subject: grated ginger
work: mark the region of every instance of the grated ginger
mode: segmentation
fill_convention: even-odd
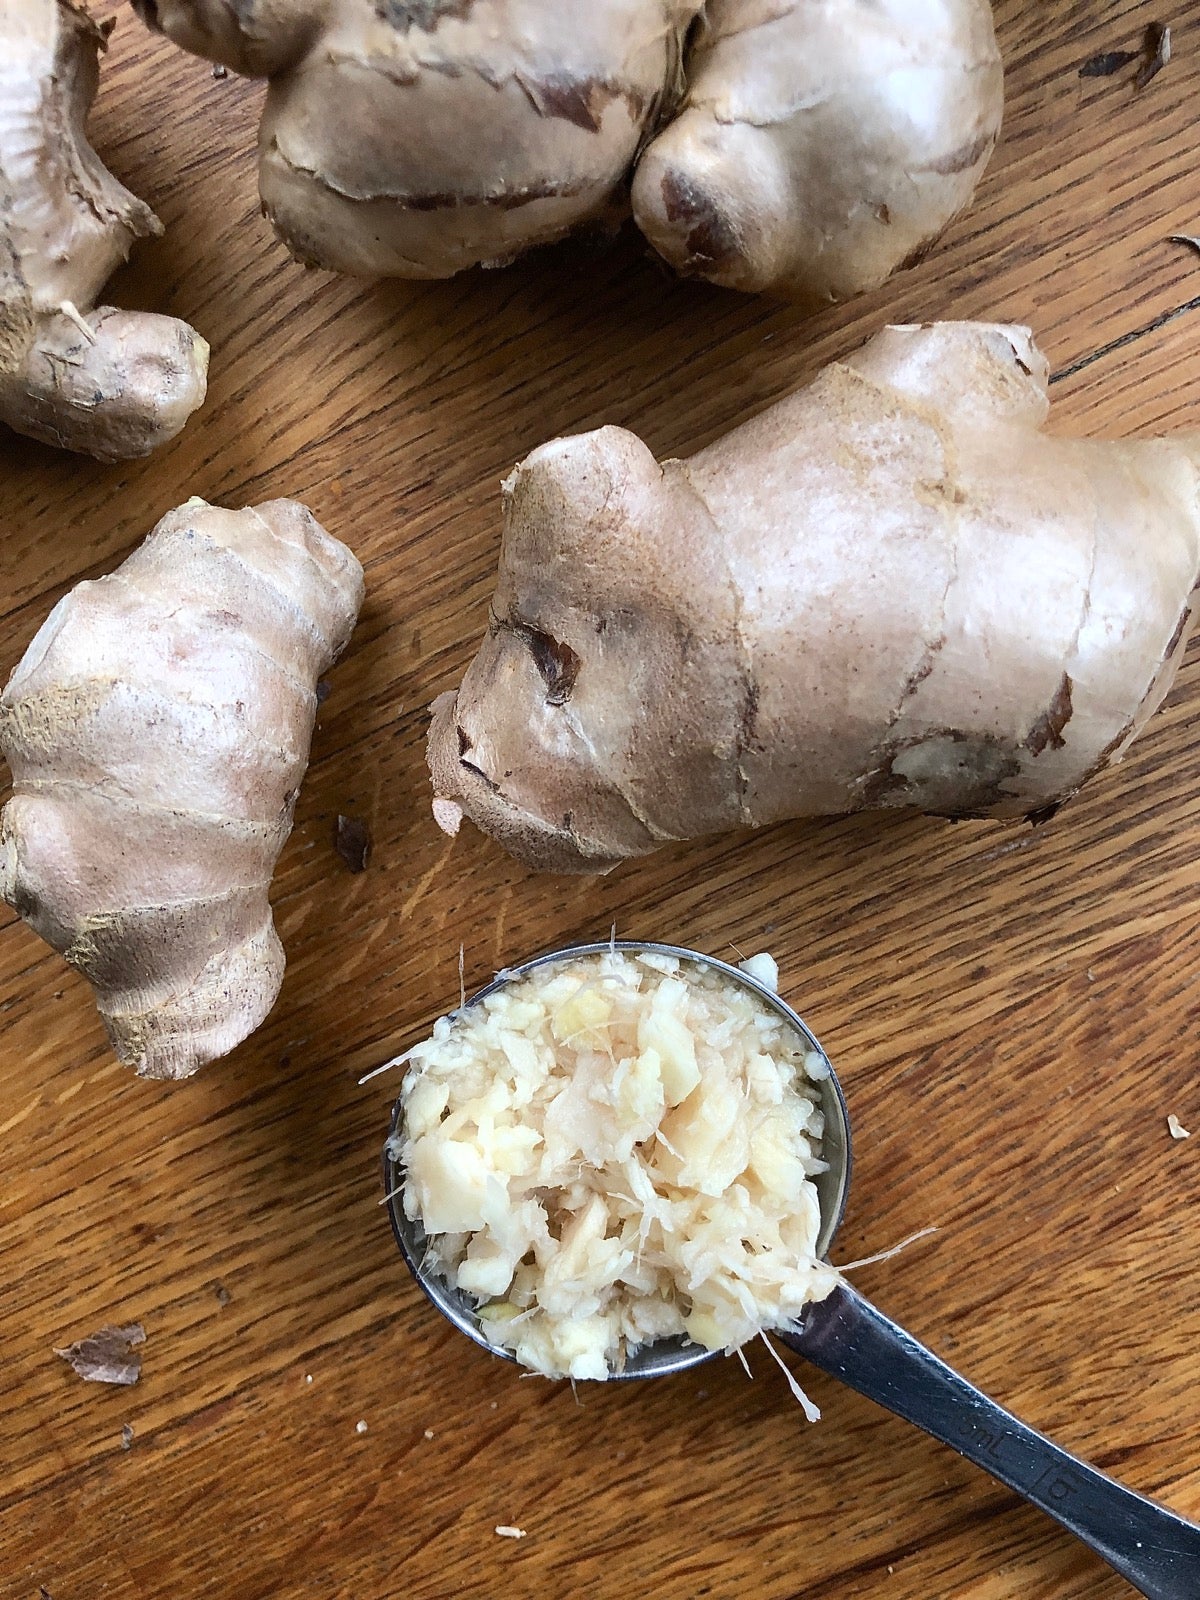
[[[837,1281],[836,1271],[815,1255],[821,1216],[812,1177],[819,1172],[823,1119],[812,1083],[829,1073],[822,1055],[751,991],[712,968],[656,953],[612,950],[541,965],[435,1025],[432,1037],[410,1052],[393,1152],[405,1170],[403,1209],[429,1237],[429,1262],[474,1302],[487,1339],[550,1378],[605,1379],[640,1345],[679,1334],[707,1348],[732,1351],[767,1328],[788,1327],[807,1303],[825,1298]],[[774,984],[774,962],[757,956],[748,970]]]

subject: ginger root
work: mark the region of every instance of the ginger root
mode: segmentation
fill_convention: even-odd
[[[334,0],[136,0],[143,17],[179,44],[241,72],[270,78],[260,137],[260,186],[264,207],[289,248],[303,261],[362,276],[441,277],[560,238],[609,208],[644,136],[679,87],[682,41],[697,0]]]
[[[972,195],[1000,132],[1003,70],[995,42],[989,0],[845,0],[832,4],[801,0],[710,0],[688,62],[687,100],[639,163],[632,194],[635,221],[655,248],[678,271],[746,291],[781,290],[798,299],[840,300],[882,283],[898,266],[918,260]]]
[[[305,262],[363,276],[444,277],[476,264],[494,264],[625,211],[632,174],[634,214],[650,241],[677,270],[734,286],[827,301],[873,285],[928,246],[969,197],[996,140],[1002,108],[1002,74],[986,0],[648,0],[192,0],[134,0],[145,19],[185,48],[270,83],[260,135],[260,185],[264,206],[290,250]]]
[[[888,328],[813,383],[688,460],[659,463],[634,435],[614,427],[550,442],[529,456],[506,483],[506,528],[490,629],[459,690],[436,701],[429,750],[438,823],[454,832],[463,812],[525,862],[557,871],[599,871],[670,841],[790,818],[905,805],[952,817],[1039,817],[1073,794],[1093,772],[1118,759],[1167,692],[1200,608],[1200,438],[1102,443],[1045,436],[1047,365],[1024,328],[948,323]]]
[[[234,512],[193,500],[167,515],[115,573],[77,585],[50,613],[0,697],[0,745],[14,773],[14,795],[0,818],[0,895],[94,985],[98,1007],[118,1057],[148,1078],[180,1078],[229,1051],[260,1024],[276,1000],[285,958],[272,921],[267,891],[308,760],[319,678],[349,640],[363,595],[362,568],[348,549],[325,532],[303,506],[286,499]]]
[[[96,297],[136,240],[162,233],[161,224],[150,209],[112,178],[86,140],[85,123],[98,83],[98,59],[112,25],[99,26],[72,0],[0,0],[0,420],[30,438],[111,462],[143,456],[175,436],[204,398],[209,346],[189,325],[170,317],[95,306]]]

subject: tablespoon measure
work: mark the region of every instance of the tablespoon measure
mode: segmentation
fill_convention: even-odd
[[[806,1307],[798,1330],[771,1334],[821,1369],[950,1446],[1059,1522],[1151,1600],[1200,1600],[1200,1528],[1129,1489],[1066,1451],[997,1405],[842,1280],[825,1300]],[[818,1056],[826,1073],[811,1086],[820,1098],[825,1124],[821,1153],[829,1169],[813,1179],[820,1205],[819,1255],[825,1258],[842,1217],[852,1168],[849,1118],[841,1088],[825,1053],[802,1019],[773,991],[743,970],[698,952],[657,942],[615,941],[556,950],[503,973],[466,1002],[471,1007],[506,984],[545,965],[615,950],[632,955],[655,953],[715,970],[750,991],[768,1008],[780,1015]],[[402,1194],[404,1173],[395,1153],[404,1118],[397,1102],[383,1163],[392,1227],[405,1262],[427,1297],[460,1331],[493,1354],[514,1361],[512,1353],[489,1343],[469,1298],[425,1265],[426,1239],[420,1224],[405,1217]],[[673,1374],[691,1368],[717,1354],[680,1337],[652,1342],[633,1352],[613,1381]]]

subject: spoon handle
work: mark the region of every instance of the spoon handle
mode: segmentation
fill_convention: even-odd
[[[800,1331],[780,1336],[788,1346],[847,1385],[944,1442],[1055,1519],[1097,1553],[1150,1600],[1200,1600],[1200,1529],[1077,1459],[994,1403],[846,1284],[840,1284],[827,1299],[806,1309]]]

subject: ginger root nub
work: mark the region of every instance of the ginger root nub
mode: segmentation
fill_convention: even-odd
[[[14,772],[14,794],[0,818],[0,894],[89,980],[117,1055],[144,1076],[178,1079],[231,1049],[261,1023],[278,995],[285,962],[267,901],[273,867],[288,834],[314,725],[317,681],[348,642],[363,595],[362,567],[295,502],[279,501],[235,513],[194,500],[168,515],[116,573],[78,585],[52,610],[0,697],[0,745]]]
[[[95,306],[104,284],[136,240],[161,234],[161,225],[151,210],[112,178],[86,140],[85,124],[98,82],[98,59],[110,30],[96,25],[83,7],[66,0],[0,0],[0,368],[0,421],[34,439],[110,462],[144,456],[175,436],[205,397],[208,345],[191,327],[176,318]]]

